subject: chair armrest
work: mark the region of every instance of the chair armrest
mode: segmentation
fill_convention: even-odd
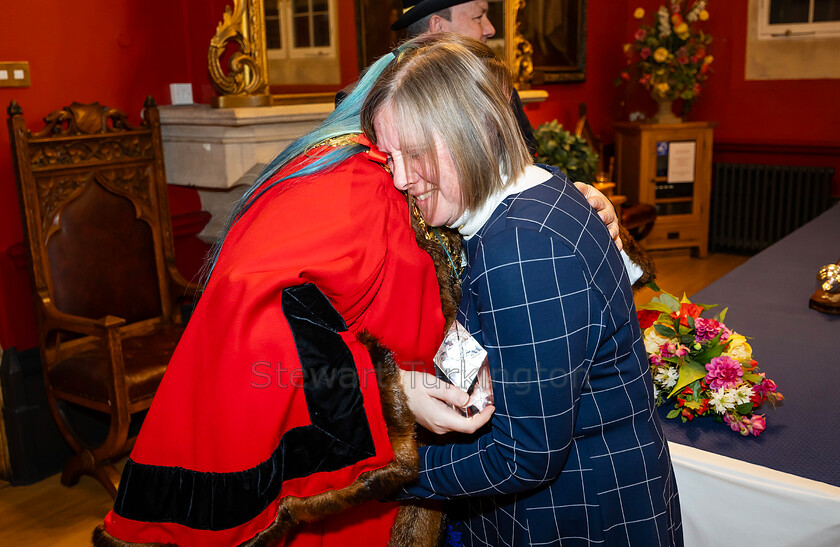
[[[107,315],[99,319],[95,319],[62,312],[56,308],[46,291],[39,291],[40,302],[44,318],[45,331],[64,330],[80,334],[101,337],[107,336],[109,331],[113,331],[126,323],[125,319],[119,317]]]
[[[191,298],[195,298],[200,295],[201,289],[199,284],[187,281],[181,274],[174,264],[170,264],[167,269],[170,277],[173,283],[173,293],[179,296]]]

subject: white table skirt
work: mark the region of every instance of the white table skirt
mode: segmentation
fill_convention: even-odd
[[[686,547],[712,547],[742,545],[833,547],[840,546],[840,488],[834,486],[675,443],[669,443],[680,499]]]

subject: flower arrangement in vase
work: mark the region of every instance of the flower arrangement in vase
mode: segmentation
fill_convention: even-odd
[[[710,19],[705,0],[669,0],[669,6],[661,5],[655,15],[655,22],[648,24],[642,23],[635,33],[633,42],[624,45],[628,68],[621,73],[619,81],[629,82],[634,80],[646,88],[659,106],[656,118],[657,123],[677,123],[682,120],[673,114],[672,104],[675,99],[682,99],[681,116],[687,115],[708,77],[713,57],[707,53],[713,38],[698,28],[701,23]],[[645,17],[645,10],[639,6],[634,12],[634,18],[641,20]]]
[[[728,328],[724,323],[726,308],[713,318],[700,318],[702,311],[717,306],[691,303],[685,296],[679,301],[675,296],[663,291],[649,303],[636,307],[640,325],[644,332],[644,344],[649,359],[657,406],[673,402],[674,408],[668,413],[667,418],[680,418],[684,423],[698,417],[710,416],[742,435],[758,436],[766,427],[765,416],[757,413],[758,407],[767,400],[773,405],[784,399],[773,381],[760,372],[746,337]],[[661,290],[652,281],[648,286],[657,291]]]

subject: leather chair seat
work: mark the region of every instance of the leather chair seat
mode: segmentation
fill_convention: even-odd
[[[633,236],[638,242],[649,234],[652,229],[657,216],[657,212],[654,205],[646,203],[637,203],[632,205],[624,205],[621,209],[620,213],[621,217],[621,223]]]
[[[171,356],[183,331],[183,325],[165,325],[158,328],[152,336],[131,337],[123,339],[123,352],[125,371],[125,380],[130,403],[152,397],[161,381]],[[63,392],[102,402],[109,402],[108,387],[110,383],[110,365],[105,352],[106,348],[102,347],[79,354],[60,362],[48,373],[53,388]]]

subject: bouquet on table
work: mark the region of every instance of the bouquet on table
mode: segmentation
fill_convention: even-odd
[[[723,323],[726,313],[726,308],[711,319],[699,317],[703,311],[718,306],[691,303],[684,295],[680,301],[673,295],[663,291],[648,304],[638,306],[638,318],[644,333],[644,343],[649,359],[657,406],[675,400],[675,407],[666,417],[673,418],[680,416],[683,422],[690,421],[695,417],[710,416],[744,436],[751,434],[757,437],[765,428],[766,422],[763,414],[757,414],[756,409],[767,400],[773,404],[784,399],[774,382],[758,371],[757,363],[752,356],[752,349],[744,336],[730,329]],[[661,291],[655,284],[650,283],[652,290]]]

